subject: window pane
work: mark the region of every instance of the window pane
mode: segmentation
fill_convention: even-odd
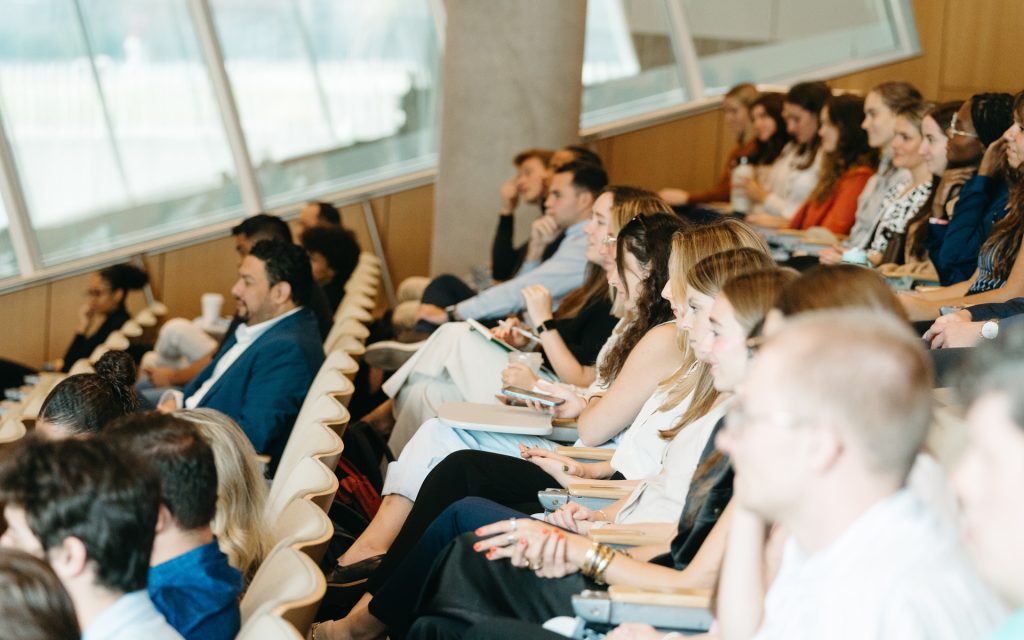
[[[584,128],[680,104],[687,99],[676,60],[670,19],[664,0],[589,0],[587,11],[583,80],[584,87],[581,124]]]
[[[9,224],[3,200],[0,197],[0,279],[6,278],[12,276],[17,275],[19,271],[11,241]]]
[[[213,0],[211,5],[253,164],[257,167],[261,187],[270,204],[292,202],[324,192],[340,190],[433,165],[436,159],[436,89],[439,52],[428,0]]]
[[[80,15],[73,0],[25,0],[5,5],[5,19],[0,22],[0,99],[44,263],[48,265],[208,224],[239,213],[240,203],[232,162],[185,0],[80,0]]]
[[[742,81],[769,82],[786,79],[795,75],[899,50],[901,44],[893,15],[893,1],[904,7],[903,0],[682,0],[696,48],[705,85],[709,91],[723,90]]]

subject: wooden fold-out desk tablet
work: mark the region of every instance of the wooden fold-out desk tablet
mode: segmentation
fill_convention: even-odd
[[[458,403],[447,403],[441,406],[438,412],[438,418],[442,423],[454,428],[501,433],[547,437],[552,433],[551,416],[525,407],[516,407],[497,404],[489,404],[460,402]]]

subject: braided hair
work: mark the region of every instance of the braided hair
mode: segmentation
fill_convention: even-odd
[[[136,379],[136,368],[132,357],[124,351],[108,351],[94,365],[95,373],[72,375],[56,385],[43,402],[37,419],[69,437],[99,433],[106,424],[119,417],[134,412],[138,409],[138,399],[134,387]]]

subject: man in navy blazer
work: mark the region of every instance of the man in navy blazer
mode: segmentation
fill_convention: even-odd
[[[257,243],[239,265],[239,279],[232,289],[238,313],[243,322],[222,345],[211,362],[182,393],[186,408],[207,407],[221,411],[237,421],[251,440],[257,452],[269,455],[274,469],[282,452],[307,391],[324,359],[323,350],[315,316],[306,306],[314,286],[308,257],[299,246],[276,240],[265,240]]]

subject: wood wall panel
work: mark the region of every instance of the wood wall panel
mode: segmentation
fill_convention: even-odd
[[[960,90],[960,96],[986,91],[1003,91],[1015,93],[1024,88],[1024,76],[1021,72],[1022,47],[1021,42],[1021,30],[1024,25],[1024,2],[1017,0],[946,0],[946,18],[942,32],[941,66],[944,90]]]
[[[430,242],[427,240],[433,225],[433,186],[429,185],[391,196],[388,211],[388,227],[383,239],[395,287],[406,277],[429,274],[430,269]]]
[[[2,310],[2,331],[0,331],[0,353],[4,358],[20,362],[28,366],[41,366],[45,358],[47,332],[41,329],[42,320],[47,317],[48,295],[48,287],[40,286],[16,292],[0,297],[0,310]]]
[[[162,300],[168,307],[172,316],[195,317],[201,314],[200,295],[209,292],[222,293],[225,297],[224,314],[233,314],[234,304],[229,291],[237,279],[238,258],[232,237],[225,237],[165,254],[165,275],[162,296]]]

